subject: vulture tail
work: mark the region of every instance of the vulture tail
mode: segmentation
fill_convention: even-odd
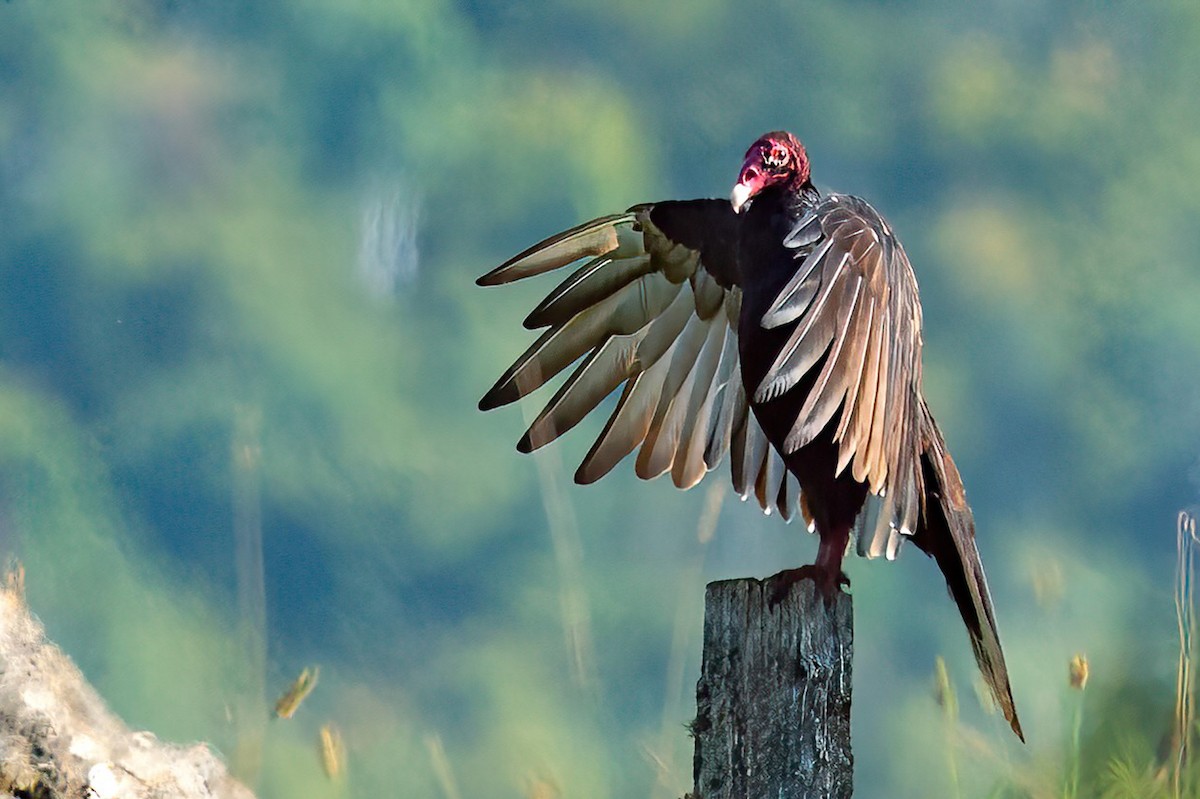
[[[936,560],[969,633],[976,661],[998,705],[1017,736],[1025,741],[1017,715],[982,563],[975,542],[973,515],[967,503],[961,478],[927,405],[920,400],[920,459],[924,489],[922,502],[923,512],[913,539],[916,545]]]

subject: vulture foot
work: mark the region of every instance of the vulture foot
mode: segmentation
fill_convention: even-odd
[[[772,608],[778,605],[786,596],[794,584],[803,579],[812,579],[816,584],[818,590],[828,605],[832,605],[842,586],[850,587],[850,581],[843,571],[824,569],[815,564],[811,564],[797,568],[784,570],[770,577],[766,580],[769,591],[768,604]]]

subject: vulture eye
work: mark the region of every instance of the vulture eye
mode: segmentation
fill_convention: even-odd
[[[763,156],[764,165],[771,168],[779,168],[786,164],[788,157],[787,149],[781,145],[773,144]]]

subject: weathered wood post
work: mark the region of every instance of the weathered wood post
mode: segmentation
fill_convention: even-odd
[[[797,581],[775,607],[769,606],[770,584],[751,578],[710,583],[706,593],[702,674],[697,686],[697,715],[694,725],[694,796],[700,799],[823,799],[851,797],[853,764],[850,741],[852,635],[852,598],[841,592],[829,607],[809,579]]]

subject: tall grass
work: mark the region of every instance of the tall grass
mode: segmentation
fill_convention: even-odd
[[[1081,747],[1080,742],[1083,719],[1084,693],[1089,675],[1089,665],[1086,657],[1081,654],[1076,654],[1069,663],[1068,672],[1068,685],[1078,693],[1073,699],[1072,718],[1066,777],[1063,792],[1064,799],[1077,799],[1080,789]]]
[[[1108,717],[1105,729],[1115,729],[1118,739],[1106,747],[1099,738],[1085,743],[1085,709],[1090,668],[1087,658],[1079,653],[1069,661],[1064,689],[1067,732],[1061,757],[1048,760],[1035,750],[1000,769],[1000,777],[987,797],[1011,799],[1200,799],[1200,769],[1192,756],[1196,741],[1196,622],[1194,589],[1197,543],[1196,517],[1187,511],[1179,513],[1175,534],[1177,550],[1174,597],[1178,635],[1178,652],[1174,706],[1169,725],[1158,737],[1153,730],[1139,730],[1122,719]],[[958,718],[951,719],[945,697],[953,691],[944,663],[939,659],[936,674],[938,702],[943,706],[943,718],[953,727],[948,736],[948,748],[995,766],[1004,762],[1000,748]],[[965,766],[952,751],[947,753],[948,778],[957,796],[959,776]],[[1035,586],[1043,570],[1035,573]]]
[[[234,720],[237,739],[232,772],[247,785],[256,786],[261,775],[268,709],[266,689],[266,603],[262,527],[261,475],[261,442],[262,412],[256,405],[237,404],[231,440],[232,503],[239,624],[238,635],[243,661],[242,677],[234,704]]]
[[[645,749],[655,767],[657,776],[650,799],[668,799],[678,795],[678,781],[681,771],[677,758],[681,717],[690,717],[690,709],[685,707],[685,680],[688,657],[703,621],[702,604],[697,603],[708,546],[714,536],[724,499],[730,492],[723,479],[709,480],[696,530],[695,546],[687,568],[680,573],[670,650],[666,672],[666,688],[660,730],[656,741]]]
[[[533,452],[557,570],[560,578],[559,601],[564,635],[573,682],[599,704],[600,690],[595,664],[594,637],[591,622],[591,610],[583,576],[583,547],[574,507],[564,485],[564,471],[559,450],[554,447],[543,447]],[[523,416],[527,425],[531,425],[536,417],[534,404],[522,403]],[[526,385],[522,390],[527,392],[531,389]]]
[[[935,662],[935,680],[934,691],[935,699],[942,710],[945,742],[946,761],[954,798],[958,799],[962,796],[958,765],[958,748],[956,740],[956,732],[959,720],[957,695],[944,659],[939,655]]]
[[[1177,522],[1177,565],[1175,585],[1175,600],[1179,639],[1179,646],[1173,735],[1172,740],[1174,756],[1171,772],[1172,794],[1174,799],[1193,794],[1194,783],[1189,779],[1193,741],[1196,698],[1193,666],[1195,655],[1195,620],[1194,591],[1196,536],[1196,518],[1185,510],[1179,514]]]
[[[462,795],[459,789],[457,781],[440,735],[435,733],[425,736],[425,743],[433,772],[444,799],[462,799]]]

